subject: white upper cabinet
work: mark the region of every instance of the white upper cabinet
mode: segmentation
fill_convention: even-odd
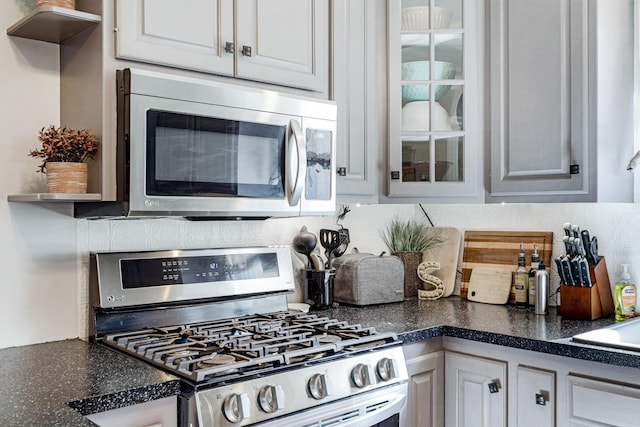
[[[386,111],[380,88],[380,76],[384,76],[384,49],[386,38],[384,27],[386,23],[386,7],[385,3],[366,0],[341,0],[333,3],[332,12],[332,96],[338,106],[337,163],[337,181],[338,201],[346,203],[355,202],[369,202],[376,203],[378,199],[378,183],[380,176],[378,169],[379,150]]]
[[[489,0],[489,98],[488,109],[491,156],[487,180],[489,184],[487,202],[554,202],[631,201],[632,176],[624,170],[633,153],[632,93],[633,89],[633,55],[632,26],[629,19],[631,2],[624,0],[597,1],[591,0]]]
[[[588,0],[559,1],[555,0],[490,0],[490,75],[491,185],[490,192],[492,197],[529,196],[546,193],[588,197],[595,184],[595,175],[590,173],[589,147],[593,146],[594,132],[590,122],[590,95],[595,94],[595,79],[588,79],[595,71],[589,62],[589,48],[590,42]]]
[[[326,93],[328,87],[329,45],[329,13],[328,0],[236,0],[234,9],[234,0],[191,0],[186,4],[170,0],[116,0],[116,57],[121,58],[222,75]]]
[[[328,87],[329,60],[328,52],[329,38],[329,9],[327,0],[236,0],[236,46],[237,54],[236,71],[238,77],[284,85],[322,92]]]
[[[225,43],[233,43],[234,35],[233,2],[228,0],[190,0],[188,7],[172,0],[116,0],[116,23],[117,27],[116,54],[117,58],[143,61],[157,64],[231,76],[234,75],[234,54],[225,51]]]
[[[416,200],[429,199],[437,202],[456,201],[481,201],[485,197],[482,188],[483,146],[481,101],[483,54],[483,8],[481,2],[473,0],[401,0],[388,2],[388,82],[389,145],[388,164],[388,198],[393,199],[400,198]]]

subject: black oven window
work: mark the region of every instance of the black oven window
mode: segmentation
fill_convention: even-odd
[[[285,126],[280,126],[182,114],[153,110],[148,110],[147,115],[147,155],[146,194],[153,195],[204,196],[235,196],[278,199],[284,197],[284,154]]]

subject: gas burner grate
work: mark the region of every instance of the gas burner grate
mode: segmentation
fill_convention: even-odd
[[[103,342],[196,382],[209,382],[228,381],[238,376],[250,375],[269,370],[285,369],[300,364],[367,350],[397,342],[396,334],[379,334],[372,328],[363,328],[360,324],[350,325],[345,322],[311,313],[278,312],[274,313],[252,315],[208,322],[148,328],[138,331],[108,335],[103,338]]]

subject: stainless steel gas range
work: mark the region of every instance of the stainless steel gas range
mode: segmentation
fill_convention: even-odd
[[[287,310],[287,294],[294,289],[294,274],[288,246],[147,252],[98,253],[91,256],[92,337],[98,342],[145,361],[182,378],[182,391],[179,397],[179,425],[185,427],[236,426],[398,426],[400,413],[406,402],[407,372],[400,342],[393,333],[377,333],[374,329],[351,324],[316,313],[306,313]]]

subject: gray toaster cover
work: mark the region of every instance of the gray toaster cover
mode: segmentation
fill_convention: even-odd
[[[368,253],[351,253],[335,259],[332,266],[336,269],[333,287],[333,301],[357,305],[368,305],[404,301],[404,264],[397,256],[378,256]]]

